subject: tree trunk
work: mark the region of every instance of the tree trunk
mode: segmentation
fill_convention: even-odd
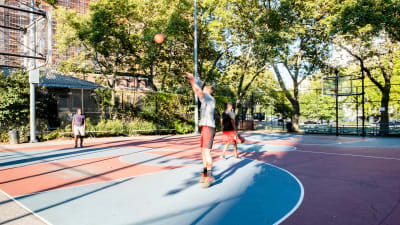
[[[237,90],[237,99],[234,106],[235,108],[235,113],[236,117],[238,117],[240,112],[240,108],[242,107],[242,99],[243,97],[242,92],[242,88],[244,80],[244,75],[242,74],[240,78],[239,86]],[[243,120],[244,120],[244,118],[240,118]]]
[[[293,113],[291,119],[292,119],[291,124],[292,122],[292,131],[298,132],[298,126],[300,114],[300,105],[298,99],[298,88],[299,84],[297,81],[293,80],[294,84],[294,89],[293,96],[286,87],[281,74],[276,64],[272,64],[275,74],[277,77],[281,88],[284,92],[286,97],[290,102],[293,108]]]
[[[239,116],[241,105],[241,100],[239,97],[234,104],[235,112],[235,121],[238,131],[239,129]],[[242,119],[243,121],[243,118]]]
[[[383,74],[382,74],[385,80],[385,81],[384,85],[378,82],[378,80],[373,77],[370,70],[364,66],[364,63],[362,59],[359,59],[361,64],[361,68],[365,71],[368,77],[379,89],[382,94],[381,101],[381,108],[385,111],[381,111],[380,128],[380,134],[384,135],[389,133],[389,128],[389,112],[388,112],[390,96],[392,72],[388,73],[382,68],[381,70]]]
[[[166,91],[165,87],[165,83],[167,75],[167,73],[164,73],[163,76],[161,83],[161,91],[165,91],[164,92]]]
[[[381,108],[385,110],[381,112],[380,134],[388,134],[389,130],[389,112],[388,112],[390,96],[391,84],[391,80],[393,73],[394,69],[393,56],[393,52],[391,48],[388,48],[389,52],[388,69],[383,66],[384,65],[383,61],[379,56],[377,62],[380,67],[377,68],[380,70],[384,79],[384,84],[380,83],[378,79],[373,76],[370,69],[366,66],[363,58],[355,54],[349,49],[345,47],[341,46],[341,48],[348,52],[351,55],[360,62],[361,73],[365,72],[367,76],[372,82],[378,88],[382,94],[381,101]],[[386,34],[386,42],[390,42],[390,40]]]
[[[240,103],[241,105],[241,101],[242,100],[238,99],[237,100],[234,104],[235,111],[235,115],[238,115],[240,108],[239,110]]]
[[[383,134],[388,134],[389,132],[389,112],[390,88],[391,88],[390,85],[386,85],[383,90],[382,93],[381,104],[381,108],[385,110],[383,111],[381,111],[380,129],[380,133]]]
[[[295,100],[297,101],[292,102],[293,112],[291,118],[292,128],[291,126],[292,131],[296,131],[296,133],[299,129],[299,124],[300,110],[300,106],[299,101]]]

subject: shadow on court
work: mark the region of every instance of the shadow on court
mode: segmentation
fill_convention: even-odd
[[[213,197],[213,201],[203,204],[191,204],[190,198],[186,208],[178,213],[164,214],[142,221],[131,220],[132,224],[150,224],[173,220],[183,215],[196,215],[185,224],[271,224],[283,216],[282,211],[288,212],[295,203],[291,182],[282,180],[282,174],[267,164],[278,166],[289,171],[297,177],[303,185],[305,190],[304,201],[294,214],[280,224],[304,224],[382,224],[397,225],[396,221],[400,221],[400,181],[398,173],[400,169],[400,152],[397,147],[387,148],[383,145],[380,147],[356,146],[364,141],[350,143],[350,141],[359,141],[353,138],[339,138],[324,136],[299,136],[295,139],[287,135],[280,137],[275,134],[270,137],[266,134],[248,134],[248,137],[256,137],[261,140],[252,140],[254,146],[245,151],[240,152],[241,160],[215,172],[215,182],[207,191],[224,187],[224,182],[236,176],[243,176],[242,172],[257,162],[258,172],[247,177],[253,182],[249,182],[242,193],[223,198]],[[47,188],[33,194],[17,197],[17,200],[29,199],[41,192],[57,189],[73,184],[78,184],[86,180],[103,177],[109,174],[136,166],[132,165],[98,174],[92,174],[78,167],[96,163],[97,161],[72,166],[67,166],[58,161],[79,157],[85,157],[101,152],[113,151],[113,148],[130,147],[172,149],[178,144],[184,146],[177,151],[138,162],[138,164],[156,161],[160,164],[173,163],[171,158],[178,157],[181,151],[193,150],[193,159],[201,161],[201,154],[196,152],[199,137],[187,137],[179,138],[169,137],[150,140],[132,140],[90,144],[81,149],[62,148],[36,153],[12,150],[7,152],[2,151],[0,167],[21,167],[38,164],[47,163],[57,165],[58,169],[43,172],[13,179],[1,179],[0,184],[11,183],[26,179],[32,179],[65,170],[74,170],[88,177]],[[135,179],[131,177],[113,181],[103,179],[110,182],[101,187],[36,209],[34,213],[40,213],[103,191]],[[203,166],[198,166],[198,173],[192,172],[189,177],[165,192],[164,198],[172,198],[199,184],[200,173]],[[262,144],[270,141],[279,141],[297,148],[293,151],[283,151],[269,152],[262,148]],[[5,224],[17,221],[31,214],[26,214],[0,223]],[[126,154],[134,154],[150,151],[144,150]],[[0,172],[5,172],[13,168],[2,168]],[[13,200],[0,202],[4,204]],[[349,142],[345,146],[343,140]],[[385,143],[381,139],[379,143]]]

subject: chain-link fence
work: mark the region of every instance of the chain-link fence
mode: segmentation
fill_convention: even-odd
[[[303,90],[301,94],[301,117],[300,124],[301,129],[308,133],[339,134],[364,135],[400,135],[400,84],[392,84],[391,89],[389,107],[381,107],[381,91],[375,86],[365,86],[365,96],[363,101],[361,93],[362,88],[358,86],[353,88],[355,95],[347,96],[340,96],[337,98],[338,106],[336,110],[336,96],[321,96],[321,89],[313,89]],[[382,114],[386,111],[390,120],[386,123],[381,123]],[[336,127],[336,115],[338,119]],[[363,119],[363,108],[364,110],[364,122]]]

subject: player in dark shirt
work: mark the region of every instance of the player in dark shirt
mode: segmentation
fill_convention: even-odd
[[[227,103],[227,107],[225,111],[223,112],[221,120],[221,124],[223,129],[222,134],[223,132],[223,138],[225,145],[224,149],[220,157],[220,158],[225,159],[225,153],[228,148],[230,144],[233,144],[234,150],[234,155],[236,159],[239,159],[237,151],[237,145],[236,141],[237,131],[235,123],[235,115],[233,111],[232,110],[233,106],[232,103]]]

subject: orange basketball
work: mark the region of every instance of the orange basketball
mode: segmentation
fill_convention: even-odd
[[[156,34],[154,37],[154,41],[158,44],[162,44],[164,42],[165,38],[164,34],[160,33]]]
[[[245,138],[239,134],[237,136],[237,141],[239,144],[243,144],[245,142]]]

